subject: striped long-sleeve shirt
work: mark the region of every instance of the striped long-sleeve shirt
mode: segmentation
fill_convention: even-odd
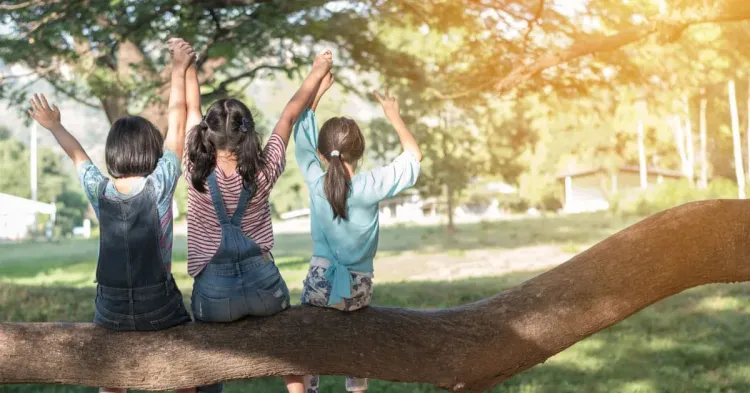
[[[274,242],[269,196],[273,186],[283,172],[286,162],[284,139],[273,133],[263,151],[266,166],[257,172],[257,186],[242,219],[242,231],[266,252],[272,249]],[[188,211],[187,216],[188,238],[188,273],[195,278],[209,262],[218,249],[221,241],[221,228],[207,186],[205,194],[198,192],[192,185],[190,178],[192,170],[191,164],[185,159],[185,174],[188,186]],[[215,172],[218,184],[229,216],[236,210],[243,182],[239,172],[226,174],[217,166]]]

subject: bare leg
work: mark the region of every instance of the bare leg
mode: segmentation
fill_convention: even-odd
[[[101,393],[126,393],[127,391],[126,389],[116,388],[100,388],[99,391]]]
[[[305,393],[304,376],[285,376],[284,379],[289,393]]]

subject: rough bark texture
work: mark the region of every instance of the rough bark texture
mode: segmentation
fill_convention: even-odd
[[[270,318],[252,319],[230,324],[191,324],[160,332],[142,333],[114,333],[88,324],[14,323],[0,324],[0,384],[31,383],[56,383],[161,390],[200,385],[226,380],[295,374],[352,375],[395,381],[427,382],[456,391],[481,391],[539,363],[596,332],[614,324],[658,300],[702,284],[750,280],[750,231],[750,201],[708,201],[690,204],[660,213],[616,234],[565,263],[493,298],[451,309],[422,311],[374,307],[350,314],[325,309],[297,308]]]

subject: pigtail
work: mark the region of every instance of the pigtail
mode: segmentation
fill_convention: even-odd
[[[350,175],[338,150],[333,150],[330,154],[328,170],[325,175],[324,184],[324,190],[328,201],[333,211],[334,219],[339,218],[346,220],[348,219],[346,204],[350,189]]]
[[[230,115],[234,117],[227,121],[228,127],[232,127],[234,131],[226,130],[229,132],[235,132],[240,135],[238,141],[234,146],[233,153],[237,160],[237,171],[242,177],[244,187],[254,191],[257,181],[257,172],[264,167],[264,160],[261,147],[260,135],[255,131],[255,124],[253,118],[242,114],[240,111],[230,112]]]
[[[192,169],[190,179],[193,186],[197,191],[202,193],[206,192],[206,188],[205,184],[208,177],[214,169],[216,165],[216,149],[209,136],[211,132],[207,123],[204,119],[193,130],[187,144],[188,154],[188,160],[192,165]]]

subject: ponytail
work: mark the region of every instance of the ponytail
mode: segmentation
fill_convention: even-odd
[[[216,149],[209,137],[210,130],[208,125],[205,120],[195,126],[187,143],[188,155],[188,159],[192,166],[190,177],[192,185],[197,191],[202,193],[206,192],[205,184],[208,177],[214,169],[216,165]]]
[[[328,166],[324,181],[324,189],[326,197],[332,209],[334,219],[341,218],[348,221],[347,206],[347,200],[350,192],[351,184],[350,172],[345,164],[349,163],[354,169],[364,153],[365,145],[364,137],[354,120],[343,117],[334,117],[325,122],[321,128],[318,137],[318,150],[323,156],[328,158]]]
[[[328,201],[333,211],[334,220],[339,217],[347,221],[348,218],[346,204],[350,189],[350,175],[338,151],[333,151],[330,155],[329,166],[324,178],[324,190]]]

